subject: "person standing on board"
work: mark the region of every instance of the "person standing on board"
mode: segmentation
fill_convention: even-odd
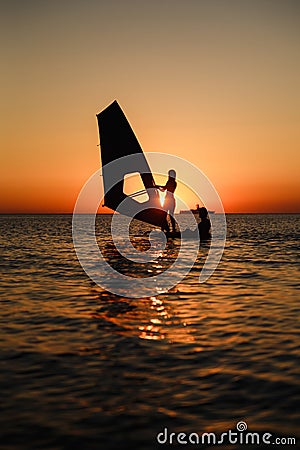
[[[163,186],[155,186],[163,191],[166,191],[165,201],[163,207],[169,215],[172,227],[172,231],[175,232],[176,230],[176,222],[174,216],[175,208],[176,204],[174,194],[175,190],[177,186],[176,178],[176,174],[175,170],[169,170],[167,183]],[[162,225],[162,230],[170,231],[169,226],[166,219]]]

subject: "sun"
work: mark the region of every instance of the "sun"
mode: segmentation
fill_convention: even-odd
[[[159,192],[159,197],[161,206],[163,207],[165,198],[165,193],[160,191]]]

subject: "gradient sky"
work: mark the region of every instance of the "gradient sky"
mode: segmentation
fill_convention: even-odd
[[[86,180],[100,165],[96,114],[115,99],[119,101],[145,151],[161,151],[186,158],[201,169],[215,185],[227,212],[300,212],[300,179],[299,175],[300,135],[299,117],[300,107],[300,2],[290,0],[230,0],[132,1],[0,0],[1,92],[1,191],[0,212],[72,212],[78,193]]]

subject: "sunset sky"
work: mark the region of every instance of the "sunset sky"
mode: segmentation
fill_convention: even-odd
[[[188,159],[206,174],[219,192],[226,212],[300,212],[300,181],[299,172],[300,150],[300,2],[291,0],[209,0],[134,0],[105,1],[97,0],[13,0],[0,2],[1,90],[1,191],[0,212],[72,212],[79,191],[90,175],[100,167],[99,142],[96,115],[116,98],[128,118],[144,150],[169,153]],[[194,206],[192,198],[188,200],[190,208]]]

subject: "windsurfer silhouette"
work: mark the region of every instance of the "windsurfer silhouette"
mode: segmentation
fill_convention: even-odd
[[[156,185],[156,187],[162,191],[166,191],[165,200],[163,206],[164,209],[169,215],[172,227],[172,231],[175,232],[176,230],[176,222],[174,217],[174,213],[176,204],[174,194],[175,190],[177,186],[176,177],[176,171],[172,169],[168,171],[168,179],[165,186],[160,186]],[[170,232],[169,225],[166,217],[161,227],[163,232],[164,231]]]

